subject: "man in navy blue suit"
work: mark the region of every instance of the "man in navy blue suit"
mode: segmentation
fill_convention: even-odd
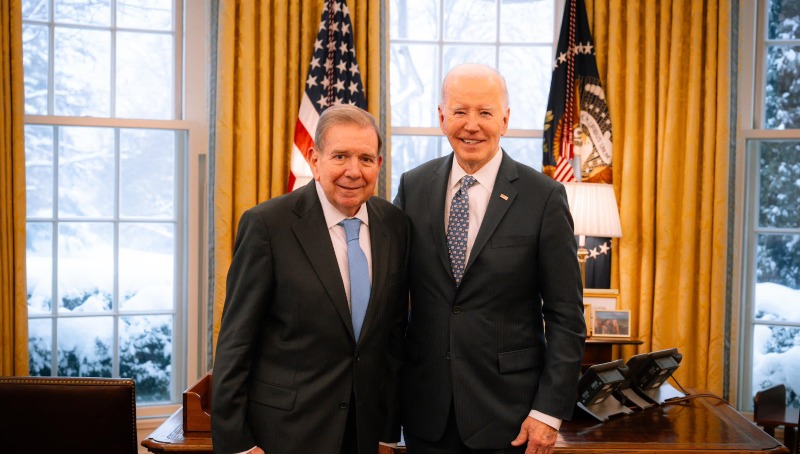
[[[409,454],[436,453],[508,452],[551,453],[562,420],[571,418],[585,339],[581,281],[572,219],[563,185],[508,157],[498,143],[507,130],[510,111],[504,77],[487,66],[471,64],[456,67],[445,77],[439,109],[440,125],[455,152],[403,174],[394,203],[406,212],[411,221],[411,245],[409,259],[411,313],[406,334],[403,380],[403,422]]]

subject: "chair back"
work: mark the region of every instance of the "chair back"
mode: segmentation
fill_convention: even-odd
[[[754,398],[754,419],[756,422],[770,415],[783,414],[786,407],[786,394],[785,385],[779,384],[757,392]]]
[[[2,452],[71,452],[138,453],[137,439],[135,387],[133,380],[83,377],[0,377],[0,429],[6,434],[2,444]]]

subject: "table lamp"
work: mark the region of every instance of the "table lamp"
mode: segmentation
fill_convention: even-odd
[[[613,185],[601,183],[563,183],[567,192],[569,206],[574,223],[574,234],[579,236],[578,253],[582,282],[585,289],[585,270],[586,258],[590,252],[585,248],[585,236],[618,238],[622,236],[621,226],[618,208],[614,192]]]

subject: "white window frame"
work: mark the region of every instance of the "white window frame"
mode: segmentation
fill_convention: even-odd
[[[115,128],[138,128],[185,131],[184,161],[174,165],[184,171],[177,177],[178,193],[187,195],[176,205],[176,244],[184,256],[177,261],[184,264],[183,269],[177,271],[176,276],[183,276],[183,281],[176,281],[176,302],[173,321],[173,387],[171,391],[174,401],[167,404],[137,404],[138,419],[162,418],[175,412],[181,405],[181,394],[186,387],[199,379],[207,370],[208,344],[206,340],[207,326],[208,239],[207,216],[207,165],[209,109],[209,45],[211,0],[174,0],[175,22],[175,37],[183,37],[181,45],[176,46],[174,81],[176,114],[177,120],[133,120],[113,118],[59,116],[49,115],[25,115],[25,125],[70,126],[81,126]],[[51,20],[50,29],[51,40],[53,27]],[[49,69],[52,73],[52,54]],[[48,104],[53,102],[51,92]]]
[[[439,63],[438,61],[439,84],[443,78],[444,46],[451,45],[489,47],[494,47],[495,67],[499,67],[499,51],[501,46],[514,46],[515,44],[528,47],[531,43],[502,43],[499,39],[501,25],[500,0],[496,5],[497,9],[496,20],[497,37],[494,42],[477,42],[445,40],[442,32],[437,40],[394,39],[389,35],[390,43],[415,44],[435,44],[438,48]],[[412,136],[441,138],[445,136],[439,127],[417,127],[399,126],[392,124],[391,129],[391,136]],[[554,18],[553,39],[551,53],[551,59],[555,58],[559,35],[561,22],[563,15],[565,0],[553,0]],[[543,139],[544,118],[541,118],[541,128],[533,129],[513,129],[509,128],[503,137],[510,139]],[[438,29],[444,30],[445,0],[439,0]],[[387,196],[393,192],[391,185],[392,176],[387,174]],[[441,87],[437,87],[436,91],[441,98]],[[391,163],[391,155],[387,157]]]
[[[731,389],[736,390],[737,406],[740,410],[749,411],[753,409],[752,381],[753,361],[752,357],[753,331],[756,325],[800,327],[800,323],[792,322],[755,320],[753,316],[755,300],[756,268],[756,241],[759,233],[779,233],[798,234],[798,229],[768,228],[758,227],[759,179],[758,145],[761,140],[785,140],[800,141],[800,129],[768,129],[764,126],[765,118],[765,104],[766,50],[768,45],[783,44],[783,40],[767,40],[766,36],[768,0],[739,1],[739,40],[738,93],[737,105],[738,117],[734,166],[733,243],[732,310],[733,320],[732,329],[739,329],[738,352],[732,352],[729,361],[729,370],[733,371]]]

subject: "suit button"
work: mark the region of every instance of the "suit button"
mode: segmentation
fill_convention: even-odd
[[[457,314],[461,313],[461,309],[460,306],[455,306],[452,308],[452,312],[455,314]]]
[[[348,407],[348,403],[344,401],[342,401],[341,403],[340,401],[339,408],[342,409],[347,409]]]
[[[451,353],[448,351],[446,354],[446,359],[449,360],[451,359]]]
[[[354,360],[355,362],[359,362],[360,360],[360,355],[356,355],[354,358]]]

